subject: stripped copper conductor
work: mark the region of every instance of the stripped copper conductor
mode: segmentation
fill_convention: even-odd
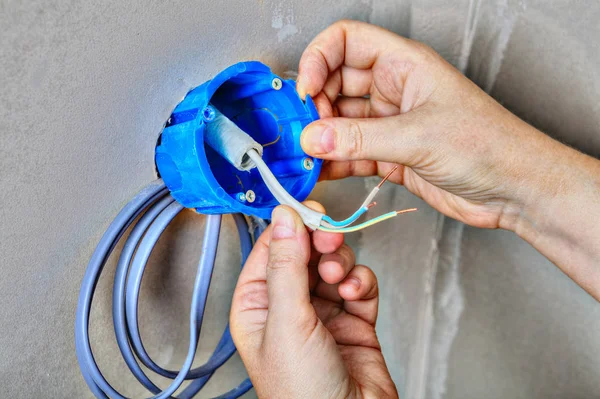
[[[418,210],[418,208],[411,208],[407,209],[395,211],[397,215],[406,213],[413,212]]]
[[[396,166],[388,172],[377,186],[377,188],[380,188],[399,167],[397,164]]]

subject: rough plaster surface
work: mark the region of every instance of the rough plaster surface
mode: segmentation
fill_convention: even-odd
[[[0,113],[3,123],[0,151],[0,302],[0,397],[91,398],[79,372],[74,354],[73,325],[78,289],[87,259],[108,223],[132,195],[155,176],[152,158],[155,140],[172,109],[188,91],[228,65],[245,59],[259,59],[280,72],[295,69],[302,50],[313,36],[337,18],[365,20],[428,43],[511,109],[548,133],[596,156],[600,153],[600,52],[598,47],[600,7],[597,3],[502,0],[487,1],[389,0],[302,1],[274,0],[207,2],[120,2],[109,0],[92,3],[40,0],[0,2]],[[382,297],[378,330],[386,359],[402,396],[410,398],[565,397],[597,397],[600,342],[597,337],[598,304],[528,246],[508,233],[473,230],[443,218],[402,189],[387,187],[378,202],[381,208],[420,207],[420,212],[347,238],[357,250],[359,261],[373,267],[380,280]],[[143,285],[141,307],[142,335],[151,352],[166,366],[180,365],[187,342],[187,318],[192,278],[198,255],[203,218],[188,211],[177,218],[155,252]],[[205,360],[224,326],[239,262],[234,225],[226,218],[198,362]],[[142,395],[119,358],[110,323],[110,284],[114,262],[100,282],[92,318],[94,350],[110,381],[130,395]],[[376,180],[354,179],[318,185],[315,194],[335,216],[346,216]],[[241,362],[235,358],[215,375],[202,397],[217,395],[245,377]]]
[[[186,92],[228,65],[245,59],[260,59],[278,71],[295,70],[301,52],[314,35],[334,21],[343,18],[370,20],[372,15],[381,19],[381,24],[408,34],[407,15],[403,3],[362,1],[328,2],[309,1],[301,3],[290,1],[228,1],[226,7],[220,2],[127,2],[105,1],[92,4],[58,1],[0,2],[0,49],[0,114],[3,124],[0,152],[0,224],[0,248],[3,276],[0,287],[2,333],[0,337],[0,397],[91,398],[80,374],[74,353],[73,324],[78,290],[87,260],[105,228],[122,205],[154,176],[153,148],[164,121]],[[187,312],[203,217],[187,213],[178,218],[155,253],[144,282],[141,314],[142,334],[152,352],[165,366],[179,366],[187,343]],[[114,264],[109,264],[100,283],[92,317],[93,348],[110,381],[129,395],[142,395],[118,355],[110,322],[110,285]],[[214,346],[226,321],[230,295],[238,268],[237,241],[230,222],[224,226],[221,253],[202,337],[201,358]],[[241,363],[235,360],[217,373],[204,395],[216,395],[245,377]],[[404,248],[412,247],[410,241],[427,235],[434,213],[430,210],[409,219]],[[406,296],[402,318],[412,325],[417,309],[409,304],[419,300],[418,276],[411,294]],[[428,249],[405,251],[397,246],[398,260],[410,259],[417,274]],[[393,334],[383,332],[390,356],[407,359],[395,353]],[[401,384],[407,362],[395,360],[391,363]],[[417,201],[404,192],[390,204]],[[410,332],[398,345],[409,346]],[[349,192],[351,182],[338,187]],[[383,301],[385,309],[397,301]],[[409,238],[411,230],[420,232]]]
[[[431,367],[430,398],[582,398],[597,397],[600,390],[597,370],[600,341],[591,331],[597,331],[599,305],[535,250],[512,234],[466,228],[457,260],[461,289],[449,298],[445,294],[449,286],[436,290],[440,300],[464,301],[457,334],[446,359],[447,378],[445,384],[435,380],[435,367]],[[474,38],[466,65],[466,74],[511,110],[550,135],[596,157],[600,156],[600,83],[598,42],[600,7],[597,3],[555,2],[501,0],[486,2],[474,0],[470,6],[477,8]],[[440,334],[448,334],[451,330],[443,319],[435,321]]]
[[[465,307],[460,323],[460,328],[452,349],[448,369],[447,398],[587,398],[598,397],[600,382],[597,375],[600,368],[600,347],[597,333],[600,327],[600,305],[531,247],[511,233],[498,231],[487,231],[466,227],[462,242],[461,279],[464,287]]]
[[[600,157],[600,44],[600,3],[558,2],[555,7],[548,7],[544,1],[532,1],[520,6],[519,19],[514,22],[514,30],[507,45],[492,92],[505,106],[552,136],[596,157]]]

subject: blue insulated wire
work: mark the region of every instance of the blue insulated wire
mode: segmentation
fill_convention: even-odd
[[[324,220],[332,225],[332,226],[337,227],[343,227],[347,226],[355,221],[366,212],[368,211],[368,207],[363,207],[359,209],[356,212],[346,219],[341,221],[335,221],[328,216],[327,215],[323,216],[323,220]]]

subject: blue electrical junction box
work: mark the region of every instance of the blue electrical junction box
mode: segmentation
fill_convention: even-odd
[[[323,162],[319,159],[313,159],[304,153],[300,145],[300,136],[304,127],[318,118],[317,110],[309,96],[303,101],[296,93],[294,80],[285,80],[273,74],[267,66],[259,62],[239,62],[222,71],[211,80],[190,91],[184,99],[174,110],[160,137],[156,150],[156,163],[159,173],[174,198],[184,206],[204,214],[241,213],[269,219],[273,209],[278,203],[267,188],[256,168],[249,171],[238,170],[213,149],[205,143],[206,124],[214,117],[214,107],[263,146],[263,159],[281,184],[292,196],[301,201],[307,197],[315,185]]]

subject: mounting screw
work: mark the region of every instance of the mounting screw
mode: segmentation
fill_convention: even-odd
[[[308,171],[312,170],[314,167],[314,162],[312,158],[308,158],[308,157],[303,159],[302,164],[303,168]]]
[[[246,198],[247,202],[252,203],[255,201],[256,197],[254,191],[250,190],[248,190],[245,195],[245,200]]]
[[[213,107],[209,106],[208,106],[203,109],[202,114],[203,120],[206,122],[210,122],[214,120],[216,116],[216,113]]]
[[[238,193],[236,196],[237,200],[243,203],[244,202],[246,202],[246,195],[243,193]]]
[[[274,78],[272,81],[272,88],[275,90],[280,90],[282,87],[282,83],[281,79],[277,78]]]

